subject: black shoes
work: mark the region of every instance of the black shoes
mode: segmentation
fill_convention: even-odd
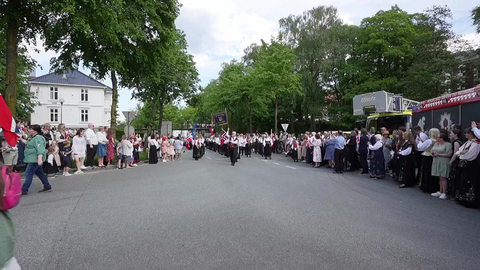
[[[48,187],[44,187],[42,190],[38,191],[38,193],[47,192],[51,192],[52,190],[52,188],[50,187],[46,188]]]

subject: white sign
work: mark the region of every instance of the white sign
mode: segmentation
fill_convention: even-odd
[[[136,116],[135,112],[131,111],[124,111],[122,112],[125,117],[125,118],[127,122],[131,122]]]
[[[282,127],[285,132],[287,131],[289,124],[288,123],[286,124],[281,124]]]
[[[133,126],[127,126],[129,125],[125,126],[124,130],[124,134],[128,136],[126,137],[128,137],[134,133],[135,133],[135,130]]]

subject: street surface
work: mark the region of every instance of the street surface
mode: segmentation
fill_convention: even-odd
[[[66,178],[58,177],[52,180],[53,192],[44,194],[35,193],[42,188],[36,177],[30,192],[12,212],[16,222],[17,236],[16,256],[24,270],[56,269],[60,270],[133,269],[275,269],[389,269],[480,269],[480,211],[463,207],[451,201],[443,201],[420,192],[418,188],[400,189],[393,181],[372,179],[353,173],[337,175],[325,168],[314,169],[303,163],[296,163],[282,155],[275,155],[268,161],[257,158],[243,158],[233,168],[225,158],[206,149],[206,156],[200,161],[193,161],[189,150],[183,161],[141,166],[133,169],[101,171]]]

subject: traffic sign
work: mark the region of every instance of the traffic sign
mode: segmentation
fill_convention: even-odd
[[[281,124],[282,127],[285,132],[287,131],[289,124],[287,123],[283,124]]]
[[[129,136],[135,133],[135,130],[133,126],[126,125],[128,126],[125,126],[124,130],[124,134],[128,136],[126,137],[131,137]]]

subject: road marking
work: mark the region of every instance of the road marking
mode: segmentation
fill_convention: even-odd
[[[285,166],[288,168],[292,169],[296,169],[296,168],[289,166]]]
[[[209,157],[205,157],[210,160],[212,159]]]
[[[258,160],[260,158],[256,157],[254,158]]]
[[[261,161],[268,162],[268,160],[267,160],[263,160]]]
[[[280,165],[280,164],[273,162],[272,163],[276,165]]]

